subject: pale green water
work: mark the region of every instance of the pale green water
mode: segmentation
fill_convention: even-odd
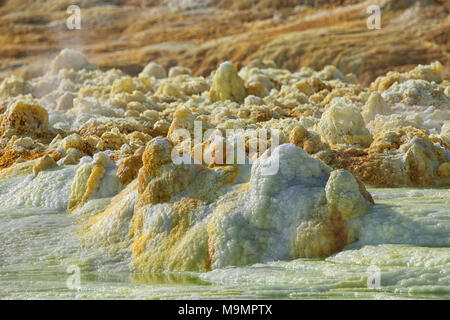
[[[37,206],[24,208],[28,201],[18,201],[12,193],[11,181],[0,181],[0,203],[9,203],[9,208],[0,208],[0,299],[7,299],[70,299],[74,298],[89,299],[99,299],[217,298],[221,299],[238,298],[256,298],[307,299],[311,298],[340,299],[394,299],[399,298],[450,299],[450,189],[369,189],[378,204],[364,217],[360,240],[342,252],[325,260],[307,260],[283,261],[238,268],[226,268],[202,274],[189,273],[143,274],[131,272],[128,267],[129,259],[127,254],[110,256],[107,252],[93,248],[81,248],[77,235],[80,217],[69,215],[59,209],[44,209]],[[65,283],[69,275],[66,270],[69,265],[79,265],[81,272],[81,290],[69,290]],[[380,271],[381,289],[369,289],[367,285],[368,266],[377,266]],[[21,191],[16,188],[15,195]]]

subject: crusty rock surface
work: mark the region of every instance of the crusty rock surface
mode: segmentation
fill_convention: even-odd
[[[427,135],[426,131],[408,127],[396,130],[380,132],[376,135],[372,144],[367,150],[357,150],[353,149],[343,150],[327,150],[315,155],[329,165],[347,169],[364,182],[377,186],[396,186],[400,185],[421,186],[448,186],[450,182],[445,172],[450,159],[448,151],[438,143],[434,144]]]
[[[99,186],[100,182],[103,177],[105,173],[106,168],[110,161],[109,157],[103,153],[95,154],[91,163],[87,163],[80,166],[77,171],[72,185],[70,199],[68,207],[68,211],[73,211],[78,207],[86,202],[90,196],[94,193]]]
[[[50,67],[53,72],[57,72],[62,69],[68,69],[79,70],[88,66],[88,62],[83,54],[76,50],[70,49],[64,49],[55,57],[50,65]]]
[[[377,114],[382,115],[386,115],[390,113],[389,107],[388,106],[384,100],[381,94],[377,92],[372,92],[368,100],[363,109],[362,115],[366,124],[370,123],[373,119],[374,120]]]
[[[125,0],[117,1],[81,1],[77,4],[82,8],[81,30],[68,30],[66,24],[68,3],[64,0],[45,2],[4,0],[0,9],[0,40],[3,45],[0,51],[0,79],[15,72],[29,79],[48,71],[48,61],[64,48],[73,47],[85,54],[88,59],[104,69],[118,68],[132,75],[138,75],[151,60],[168,70],[175,66],[189,67],[195,75],[207,76],[223,61],[248,64],[257,57],[262,63],[271,60],[280,68],[296,71],[305,66],[319,70],[330,64],[338,67],[343,75],[354,74],[366,85],[389,71],[404,73],[418,64],[426,65],[438,59],[444,66],[444,72],[448,75],[450,63],[449,56],[448,23],[449,3],[444,0],[399,1],[389,0],[380,2],[382,13],[382,28],[378,30],[369,30],[366,25],[368,4],[364,1],[348,0],[307,1],[279,0],[164,1],[160,0],[144,1]],[[195,15],[188,12],[192,8],[197,9]],[[431,80],[435,79],[431,73],[425,70],[421,74],[428,72]]]
[[[0,124],[0,133],[3,135],[10,136],[15,133],[18,134],[32,133],[34,131],[43,130],[47,129],[48,123],[48,114],[45,108],[36,104],[30,104],[20,101],[17,102],[10,105],[1,117]]]
[[[440,165],[449,161],[437,148],[449,149],[447,123],[450,119],[448,88],[449,83],[442,74],[443,66],[438,62],[418,67],[393,79],[391,73],[376,80],[370,90],[352,81],[332,65],[318,71],[307,68],[295,73],[277,67],[273,61],[255,59],[248,65],[234,65],[226,61],[207,78],[194,76],[184,67],[175,67],[168,79],[161,67],[153,63],[137,77],[131,77],[118,70],[101,71],[87,61],[74,66],[66,65],[56,74],[52,72],[29,81],[12,77],[2,82],[1,104],[7,106],[0,118],[3,151],[0,157],[0,167],[10,167],[17,159],[32,160],[50,153],[60,165],[77,164],[83,156],[91,156],[98,151],[107,152],[114,161],[124,160],[119,176],[125,186],[137,176],[137,168],[142,163],[133,154],[157,136],[168,137],[178,153],[197,157],[195,149],[215,156],[206,163],[202,157],[197,161],[213,167],[222,163],[217,142],[207,139],[201,147],[193,139],[195,123],[201,123],[201,134],[212,129],[224,136],[227,130],[280,130],[277,144],[290,142],[316,156],[327,159],[327,163],[337,168],[346,168],[358,176],[363,182],[381,185],[403,184],[412,185],[441,185],[446,183],[437,172]],[[432,168],[417,171],[415,179],[400,164],[395,168],[397,178],[389,181],[390,169],[377,175],[377,182],[348,165],[345,155],[367,155],[382,162],[393,163],[407,150],[399,148],[411,138],[409,133],[401,134],[396,146],[385,148],[382,137],[410,127],[421,132],[434,146],[430,147],[428,142],[423,142],[424,148],[439,156],[426,156],[433,161],[424,163]],[[236,133],[244,141],[246,156],[253,160],[258,153],[250,147],[255,139],[245,133]],[[61,65],[67,55],[81,58],[83,54],[70,50],[63,52],[54,59],[53,64]],[[420,160],[415,146],[408,159]],[[270,136],[263,142],[270,147],[273,141]],[[156,76],[148,70],[160,71]],[[391,156],[392,152],[398,152],[397,158]],[[252,87],[255,94],[247,93]]]
[[[223,166],[212,169],[196,165],[174,165],[170,160],[172,144],[168,139],[156,138],[147,146],[143,156],[143,164],[136,185],[130,184],[138,192],[136,198],[129,187],[122,191],[104,211],[96,215],[87,229],[88,238],[102,239],[96,230],[107,229],[108,239],[117,239],[117,233],[131,240],[135,267],[141,270],[191,270],[206,271],[220,267],[299,257],[325,257],[339,250],[358,237],[358,223],[346,223],[357,219],[370,208],[372,199],[363,186],[346,170],[333,171],[319,160],[310,158],[306,152],[291,144],[284,144],[275,149],[271,155],[257,161],[249,168],[245,169],[234,166]],[[280,168],[275,174],[267,175],[267,163],[278,160]],[[124,228],[115,227],[127,225],[126,220],[132,225],[128,236]],[[120,214],[125,206],[135,213]]]
[[[134,77],[116,69],[103,70],[87,62],[79,67],[66,67],[29,80],[7,78],[0,101],[5,107],[0,117],[0,179],[28,175],[35,185],[44,180],[49,191],[59,188],[47,182],[62,171],[60,183],[68,197],[54,205],[78,215],[91,205],[96,208],[83,230],[84,241],[128,252],[135,268],[142,271],[181,270],[206,271],[221,267],[303,257],[322,258],[337,252],[358,238],[361,217],[369,210],[373,200],[364,184],[379,186],[450,186],[448,80],[433,73],[439,64],[418,67],[411,77],[395,81],[384,90],[374,91],[331,65],[317,71],[306,67],[297,72],[278,68],[276,62],[254,60],[248,65],[225,62],[208,76],[195,76],[184,68],[170,69],[169,76],[149,71]]]
[[[366,127],[362,116],[357,107],[351,104],[348,104],[341,100],[335,99],[322,115],[322,116],[317,126],[317,130],[326,141],[331,144],[335,144],[358,145],[364,147],[369,146],[372,141],[372,136]]]
[[[243,79],[239,76],[235,67],[231,62],[223,62],[216,71],[214,75],[213,82],[209,95],[212,102],[220,101],[224,101],[228,100],[238,102],[242,102],[246,96],[246,92]]]

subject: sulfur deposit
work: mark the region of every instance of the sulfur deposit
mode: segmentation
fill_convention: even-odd
[[[138,270],[176,270],[207,271],[219,268],[298,258],[324,258],[338,252],[361,237],[361,224],[374,201],[364,185],[385,186],[450,186],[450,83],[442,74],[442,64],[436,62],[428,66],[418,66],[406,73],[386,73],[366,88],[353,76],[329,65],[319,71],[304,67],[295,73],[278,67],[274,61],[253,59],[249,64],[223,62],[207,76],[199,76],[190,68],[175,66],[169,69],[152,61],[135,77],[117,69],[102,70],[87,60],[81,52],[68,48],[55,57],[47,74],[29,80],[13,77],[6,78],[0,85],[0,181],[23,176],[27,191],[41,184],[45,194],[25,200],[18,195],[12,202],[54,207],[79,215],[93,207],[81,234],[83,241],[98,247],[125,250],[130,256],[132,266]],[[50,194],[57,192],[62,196],[57,202],[50,201]]]
[[[246,92],[243,79],[239,76],[235,67],[231,62],[225,62],[219,66],[214,76],[212,85],[209,96],[212,102],[229,100],[231,101],[242,102],[246,96]]]
[[[358,218],[368,210],[373,201],[361,183],[345,170],[334,171],[317,159],[310,158],[306,152],[291,144],[284,144],[275,149],[272,155],[255,163],[249,168],[237,168],[233,166],[222,166],[214,169],[197,166],[175,165],[169,160],[173,145],[168,139],[156,138],[147,147],[143,156],[144,165],[138,174],[137,197],[129,198],[128,207],[135,212],[123,217],[119,223],[124,226],[131,222],[130,238],[136,267],[141,270],[196,270],[205,271],[220,267],[302,257],[325,257],[338,251],[358,237]],[[113,220],[105,223],[105,219],[116,219],[123,207],[124,195],[131,193],[128,187],[105,210],[93,218],[89,231],[96,230],[99,219],[108,229],[114,226]],[[280,170],[276,175],[265,176],[265,164],[280,161]],[[105,233],[113,233],[114,229],[109,230]]]
[[[326,109],[317,125],[317,131],[328,143],[336,145],[340,144],[349,145],[358,145],[363,147],[367,147],[372,143],[372,138],[369,131],[365,126],[364,119],[356,106],[344,102],[335,98],[330,106]]]

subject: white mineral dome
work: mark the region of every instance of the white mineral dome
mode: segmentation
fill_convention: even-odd
[[[389,108],[385,101],[384,100],[381,94],[377,92],[373,92],[370,96],[366,104],[362,113],[362,115],[366,124],[375,119],[375,118],[377,114],[382,115],[387,115],[389,112]]]
[[[167,73],[163,66],[160,65],[154,62],[150,62],[150,63],[146,65],[142,72],[139,75],[139,77],[147,77],[149,78],[154,77],[157,79],[167,78]]]
[[[372,137],[366,126],[363,118],[357,107],[338,98],[335,98],[330,107],[324,112],[318,125],[318,131],[326,140],[329,144],[345,144],[354,145],[369,146],[372,141]]]
[[[55,72],[61,69],[71,69],[78,70],[88,66],[88,62],[85,57],[82,53],[76,50],[72,49],[63,49],[53,60],[50,66],[51,70]]]
[[[222,63],[216,71],[214,75],[213,83],[210,92],[210,98],[212,102],[219,101],[224,101],[228,100],[232,101],[241,102],[246,98],[246,92],[243,79],[239,76],[237,71],[235,67],[231,62],[227,61],[227,62]]]

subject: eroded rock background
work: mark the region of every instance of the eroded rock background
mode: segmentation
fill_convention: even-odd
[[[68,15],[66,9],[73,1],[59,0],[55,1],[5,0],[0,2],[0,79],[13,72],[28,78],[46,72],[46,63],[65,47],[73,47],[84,52],[90,61],[104,69],[117,67],[135,76],[150,61],[158,62],[166,68],[179,65],[191,68],[196,75],[206,76],[223,61],[247,63],[256,58],[273,60],[279,66],[296,72],[300,66],[308,66],[318,71],[328,64],[336,65],[344,74],[354,73],[362,83],[366,85],[389,70],[406,71],[418,64],[427,64],[439,59],[445,67],[444,73],[449,74],[449,31],[450,25],[449,2],[444,0],[388,0],[370,1],[336,0],[146,0],[76,1],[82,12],[82,30],[68,30],[65,24]],[[380,4],[382,13],[382,30],[368,30],[366,26],[366,8],[371,4]]]
[[[2,205],[15,207],[52,208],[84,218],[82,235],[87,245],[125,251],[133,267],[142,270],[187,270],[206,271],[227,266],[309,257],[323,258],[339,251],[362,236],[362,220],[375,202],[364,184],[380,187],[445,187],[450,185],[450,84],[448,74],[448,6],[438,1],[382,1],[383,29],[374,31],[367,30],[365,9],[372,1],[361,3],[349,1],[295,2],[169,1],[156,2],[82,2],[82,30],[73,32],[65,29],[67,2],[4,2],[2,8],[4,32],[3,78],[0,85],[0,180],[17,179],[0,198]],[[253,134],[280,131],[259,137],[259,143],[271,147],[270,152],[252,150]],[[236,150],[241,149],[245,162],[224,162]],[[203,141],[195,141],[195,122],[202,122]],[[278,163],[278,170],[268,175],[264,173],[269,163]],[[231,136],[223,137],[227,129],[240,129]],[[180,157],[187,158],[190,163],[177,163]],[[236,146],[237,139],[246,143]]]

